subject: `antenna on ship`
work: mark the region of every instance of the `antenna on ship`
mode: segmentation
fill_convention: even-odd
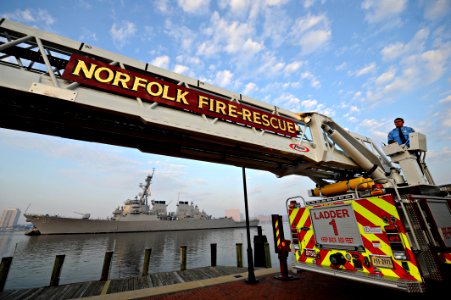
[[[140,186],[143,190],[142,194],[141,192],[140,203],[143,204],[148,205],[148,196],[150,196],[150,184],[154,174],[154,170],[155,170],[153,167],[152,173],[146,177],[145,184],[144,186],[141,182]]]
[[[24,214],[27,213],[28,210],[31,205],[31,203],[29,203],[29,204],[26,209],[25,208]]]

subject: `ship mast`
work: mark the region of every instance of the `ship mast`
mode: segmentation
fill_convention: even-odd
[[[150,196],[150,187],[151,181],[153,177],[154,172],[154,168],[151,174],[147,176],[145,181],[145,185],[141,183],[139,187],[143,189],[143,191],[140,195],[140,197],[139,201],[141,205],[148,205],[148,196]]]

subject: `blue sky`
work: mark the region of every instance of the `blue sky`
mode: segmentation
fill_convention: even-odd
[[[437,184],[451,183],[451,71],[451,0],[414,1],[398,0],[372,0],[356,1],[334,0],[239,0],[98,1],[19,1],[0,1],[0,16],[120,54],[207,82],[295,112],[317,111],[331,117],[345,128],[371,138],[379,145],[384,142],[395,117],[402,116],[408,125],[427,135],[429,151],[426,160]],[[137,150],[0,129],[0,210],[17,207],[24,211],[31,202],[30,212],[78,216],[73,212],[89,212],[95,217],[106,217],[127,198],[132,197],[139,191],[138,184],[155,168],[152,199],[170,201],[170,209],[175,209],[176,200],[193,201],[213,216],[223,216],[225,209],[238,208],[244,213],[241,168],[141,153]],[[308,179],[297,176],[279,178],[268,172],[246,170],[250,215],[284,213],[285,198],[296,195],[305,195],[315,185]]]

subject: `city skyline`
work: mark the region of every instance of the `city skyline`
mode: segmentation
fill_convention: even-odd
[[[9,209],[4,209],[0,218],[0,228],[13,228],[18,225],[18,221],[21,215],[21,213],[20,209],[16,208],[11,208]]]

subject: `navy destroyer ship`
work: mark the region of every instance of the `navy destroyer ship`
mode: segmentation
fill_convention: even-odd
[[[25,213],[26,221],[33,224],[33,229],[25,234],[30,235],[83,234],[114,233],[139,232],[170,231],[212,229],[237,228],[242,228],[246,227],[246,221],[234,221],[231,217],[215,218],[200,210],[197,205],[190,204],[186,201],[178,201],[176,211],[171,213],[167,211],[167,205],[165,201],[151,200],[149,206],[148,199],[151,193],[150,189],[153,173],[146,177],[145,183],[140,185],[142,192],[138,194],[135,198],[126,200],[122,206],[116,208],[113,212],[113,216],[108,219],[90,219],[90,214],[83,214],[81,218],[73,218],[57,216],[31,214]],[[259,223],[258,219],[249,220],[249,227],[257,227]]]

